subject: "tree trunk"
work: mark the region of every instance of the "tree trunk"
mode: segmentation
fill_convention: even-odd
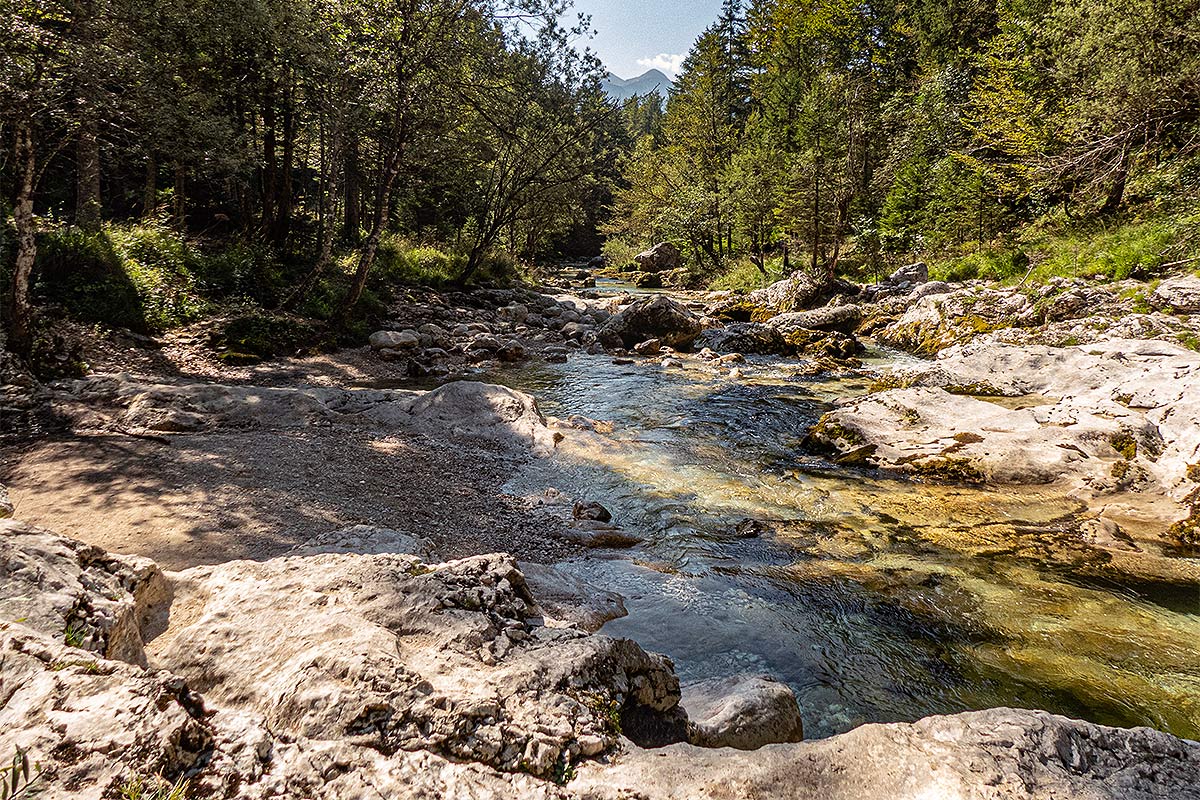
[[[370,233],[360,252],[354,280],[350,290],[340,308],[337,316],[339,323],[345,323],[354,307],[360,299],[375,258],[380,241],[388,220],[392,188],[398,173],[399,156],[395,156],[387,169],[376,198],[374,219]]]
[[[351,241],[358,241],[360,228],[361,190],[359,171],[359,157],[357,141],[352,141],[349,146],[345,161],[345,185],[344,236]]]
[[[17,241],[17,250],[9,299],[9,331],[8,346],[11,351],[26,358],[31,354],[33,342],[33,311],[29,293],[33,269],[37,251],[36,222],[34,215],[33,196],[36,173],[36,152],[28,122],[18,122],[14,152],[17,175],[17,189],[13,217]]]
[[[291,88],[289,88],[284,109],[283,130],[283,145],[282,164],[280,168],[278,180],[278,197],[276,203],[276,217],[272,237],[277,244],[283,244],[289,236],[293,202],[292,193],[292,166],[295,152],[296,136],[295,113]]]
[[[101,226],[101,183],[99,142],[95,120],[89,118],[82,123],[76,142],[77,168],[76,185],[76,204],[75,221],[78,227],[87,232],[98,232]]]
[[[1118,210],[1122,202],[1128,177],[1128,146],[1122,150],[1113,180],[1104,203],[1100,210],[1100,214],[1112,214]]]
[[[150,218],[157,212],[157,177],[158,165],[153,153],[147,155],[145,167],[145,175],[143,187],[143,218]]]
[[[260,226],[263,234],[269,236],[273,229],[276,217],[275,204],[277,190],[276,154],[277,150],[275,109],[273,92],[269,89],[264,99],[263,118],[262,186],[261,191],[262,212]]]
[[[292,309],[303,302],[311,288],[332,261],[334,244],[336,236],[335,214],[338,190],[338,168],[341,161],[341,135],[335,130],[331,137],[330,155],[327,161],[327,172],[324,180],[320,212],[321,222],[321,246],[318,260],[310,271],[283,304],[285,309]]]
[[[173,224],[180,233],[185,232],[186,226],[185,167],[177,162],[174,167]]]

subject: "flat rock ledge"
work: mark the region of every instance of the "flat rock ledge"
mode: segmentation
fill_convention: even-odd
[[[473,381],[453,381],[427,392],[400,390],[350,389],[323,387],[282,388],[208,383],[155,383],[122,374],[107,374],[62,384],[57,397],[62,413],[77,428],[114,429],[138,433],[197,433],[218,429],[261,428],[280,429],[313,426],[353,425],[388,431],[399,429],[439,438],[455,438],[489,442],[542,456],[552,452],[559,435],[549,430],[533,396],[505,387]]]
[[[843,459],[925,478],[963,482],[1020,485],[1062,483],[1086,497],[1129,491],[1162,498],[1160,513],[1168,524],[1189,516],[1200,493],[1200,354],[1176,344],[1150,340],[1112,340],[1077,346],[1009,345],[986,336],[942,351],[929,365],[884,376],[880,390],[844,403],[826,415],[812,431],[810,444],[834,450]]]
[[[301,800],[305,798],[592,798],[929,798],[1195,798],[1200,781],[1200,745],[1147,729],[1115,730],[1037,712],[1002,709],[922,720],[914,725],[870,725],[826,741],[768,745],[757,750],[703,749],[679,743],[701,726],[744,747],[800,735],[781,685],[755,678],[692,689],[696,718],[690,727],[671,662],[626,640],[588,634],[567,622],[552,626],[513,558],[500,553],[435,564],[407,551],[427,552],[422,541],[362,526],[322,536],[287,556],[260,562],[238,561],[166,574],[145,559],[110,554],[17,521],[5,520],[0,532],[0,753],[25,749],[41,769],[38,786],[54,799],[117,798],[130,782],[187,781],[191,797]],[[586,590],[543,570],[534,584],[551,588],[562,606]],[[345,551],[377,539],[380,544],[367,554]]]

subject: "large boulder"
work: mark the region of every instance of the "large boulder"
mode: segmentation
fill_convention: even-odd
[[[735,323],[724,327],[706,330],[698,339],[699,344],[720,353],[780,354],[790,352],[790,348],[780,331],[770,325],[758,323]]]
[[[682,690],[682,704],[689,717],[689,742],[704,747],[730,747],[743,750],[752,750],[768,744],[802,741],[803,727],[799,708],[792,690],[785,684],[766,676],[739,676],[711,679],[686,685]]]
[[[386,349],[409,350],[417,348],[420,344],[420,337],[415,331],[403,331],[381,330],[371,334],[369,338],[369,343],[372,349],[379,350]]]
[[[700,319],[678,303],[663,294],[638,300],[610,318],[598,331],[598,339],[606,347],[631,349],[638,343],[657,338],[665,345],[678,349],[687,349],[704,328]]]
[[[769,320],[768,324],[785,334],[800,329],[827,331],[838,331],[849,334],[854,332],[862,318],[862,312],[859,306],[847,304],[846,305],[830,306],[803,311],[784,313]]]
[[[1188,314],[1200,312],[1200,277],[1192,275],[1162,281],[1154,290],[1149,297],[1149,303],[1154,307],[1160,309],[1169,309],[1177,313]]]
[[[176,574],[172,625],[150,645],[155,660],[223,707],[260,716],[276,735],[352,743],[384,752],[422,750],[486,764],[501,770],[548,775],[579,758],[595,755],[616,743],[611,713],[666,715],[678,704],[678,683],[667,660],[647,654],[631,641],[587,636],[573,628],[543,628],[533,596],[511,556],[480,556],[442,564],[427,564],[414,556],[386,553],[377,555],[321,554],[195,568]]]
[[[925,283],[929,280],[928,266],[923,262],[916,262],[898,268],[887,277],[886,282],[897,286],[914,285]]]
[[[0,618],[19,621],[71,646],[93,652],[103,657],[142,665],[146,663],[141,631],[152,627],[152,618],[164,602],[169,602],[170,590],[159,568],[146,558],[111,554],[101,549],[18,521],[0,520]]]
[[[415,398],[408,410],[407,424],[434,435],[443,435],[447,432],[472,439],[498,442],[519,448],[527,448],[535,454],[544,455],[553,451],[556,441],[555,433],[549,430],[533,396],[507,387],[472,381],[454,381]]]
[[[765,288],[750,292],[746,299],[751,306],[768,309],[776,313],[784,313],[812,308],[820,303],[837,290],[838,285],[832,278],[825,274],[800,271],[785,279],[776,282]]]
[[[658,273],[678,269],[680,265],[681,255],[677,247],[669,242],[662,242],[635,256],[634,261],[640,271],[647,273]]]

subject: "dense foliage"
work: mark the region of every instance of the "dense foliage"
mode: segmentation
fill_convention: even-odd
[[[623,132],[619,116],[599,90],[599,62],[572,46],[579,32],[562,28],[565,6],[558,0],[188,0],[0,0],[0,190],[9,224],[0,233],[0,264],[7,276],[6,325],[13,350],[29,351],[35,294],[56,289],[55,299],[94,298],[98,304],[122,304],[135,294],[143,307],[106,317],[119,324],[132,314],[149,330],[194,317],[199,299],[213,295],[209,265],[236,262],[238,274],[218,286],[269,307],[299,308],[316,298],[333,318],[345,320],[356,310],[382,260],[396,266],[395,243],[440,242],[447,252],[431,271],[447,280],[470,280],[497,259],[541,254],[588,227]],[[326,297],[331,274],[341,283],[334,298]]]
[[[1200,0],[984,0],[947,4],[916,0],[754,0],[748,5],[728,0],[720,19],[700,37],[685,62],[658,129],[645,134],[625,166],[626,187],[619,193],[613,235],[631,247],[667,238],[682,246],[701,275],[757,268],[761,275],[800,268],[876,274],[892,259],[952,260],[965,275],[973,262],[1006,262],[1005,275],[1030,263],[1025,254],[1047,240],[1046,226],[1063,231],[1083,224],[1088,235],[1149,217],[1194,223],[1152,257],[1159,263],[1192,254],[1200,199]]]

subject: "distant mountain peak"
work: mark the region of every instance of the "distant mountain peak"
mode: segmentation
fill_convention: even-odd
[[[602,81],[602,88],[609,97],[615,100],[621,101],[637,95],[647,95],[657,90],[665,96],[673,86],[672,80],[658,69],[651,69],[635,78],[623,79],[610,71]]]

